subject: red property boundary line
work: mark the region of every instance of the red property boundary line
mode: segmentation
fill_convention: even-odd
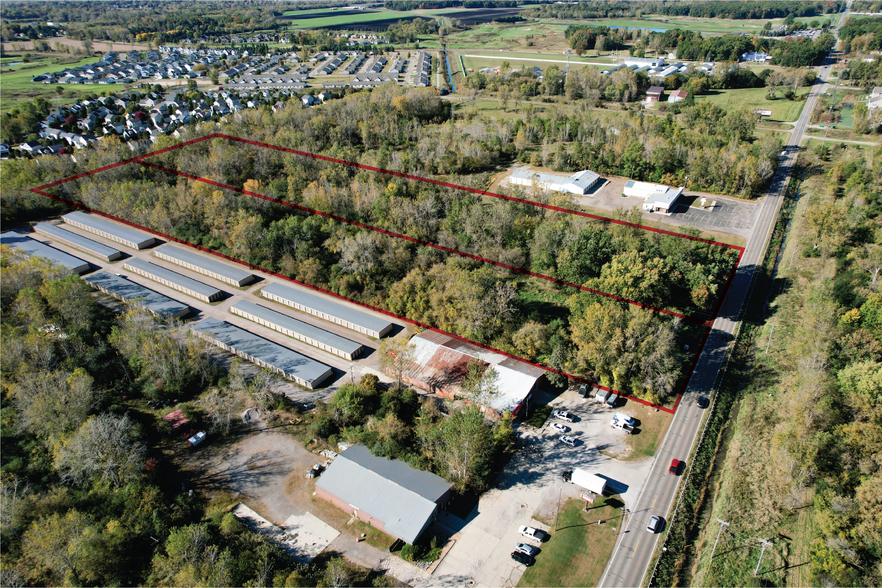
[[[456,339],[566,377],[608,391],[613,389],[571,374],[545,366],[399,315],[268,270],[264,268],[137,224],[49,193],[44,190],[134,162],[152,168],[293,208],[412,242],[501,267],[519,273],[547,280],[621,301],[647,309],[689,320],[706,326],[705,333],[684,378],[684,382],[672,409],[656,405],[635,397],[628,397],[632,400],[671,414],[676,412],[712,328],[713,319],[707,321],[644,304],[615,295],[599,291],[505,264],[361,223],[213,181],[144,161],[147,158],[214,138],[221,138],[304,156],[412,180],[419,181],[575,215],[733,249],[739,251],[738,258],[722,291],[713,313],[716,317],[743,255],[745,248],[697,237],[534,202],[402,173],[267,144],[217,133],[208,135],[43,185],[29,190],[43,196],[150,233],[171,241],[187,245],[201,251],[299,285],[355,304],[425,329],[445,334]]]

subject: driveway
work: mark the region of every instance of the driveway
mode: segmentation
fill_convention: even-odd
[[[529,525],[554,531],[532,517],[553,521],[558,504],[579,496],[581,488],[561,480],[562,472],[580,467],[607,477],[612,491],[620,493],[627,504],[635,497],[647,476],[651,465],[651,458],[628,463],[604,455],[609,451],[624,450],[626,433],[612,429],[609,424],[615,410],[595,405],[591,399],[581,399],[573,389],[548,402],[551,407],[569,409],[577,418],[574,423],[563,423],[572,428],[571,434],[578,439],[576,448],[565,447],[558,439],[561,434],[545,423],[542,428],[522,427],[517,431],[519,440],[523,446],[512,459],[496,481],[495,486],[481,497],[478,505],[464,521],[445,512],[438,523],[454,533],[453,538],[456,542],[434,573],[431,580],[416,584],[421,587],[462,585],[470,581],[479,586],[516,586],[525,570],[524,566],[515,563],[510,556],[516,542],[530,542],[518,534],[518,526]]]

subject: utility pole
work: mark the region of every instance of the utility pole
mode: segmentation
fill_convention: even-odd
[[[760,567],[765,548],[773,545],[773,543],[764,539],[760,539],[763,545],[760,557],[758,561],[756,569],[755,568],[754,576],[756,576]]]
[[[720,524],[720,528],[717,535],[715,542],[712,549],[711,559],[711,563],[712,562],[714,555],[722,530],[728,526],[729,522],[718,519],[717,520]]]
[[[571,49],[567,49],[567,67],[565,77],[565,86],[568,81],[569,67],[570,56],[571,54]]]
[[[778,324],[770,324],[771,328],[766,350],[765,349],[765,354],[768,354],[768,352],[770,345],[771,340],[774,329],[777,325]]]

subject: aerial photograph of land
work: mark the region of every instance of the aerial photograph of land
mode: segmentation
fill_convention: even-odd
[[[0,10],[0,586],[311,587],[603,587],[882,586],[882,3],[878,0],[394,0],[348,3],[341,0],[6,0]]]

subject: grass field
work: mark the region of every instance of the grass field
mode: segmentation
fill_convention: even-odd
[[[0,77],[0,111],[6,112],[15,108],[23,102],[38,96],[42,96],[48,99],[57,97],[55,84],[32,83],[32,78],[38,75],[96,62],[96,57],[73,59],[63,54],[57,54],[46,56],[32,57],[31,63],[22,63],[7,68],[7,63],[21,63],[21,57],[4,58],[10,61],[4,61]],[[79,96],[107,90],[113,86],[92,84],[88,85],[64,85],[64,97]],[[64,100],[69,103],[69,98]]]
[[[340,14],[335,14],[327,9],[317,9],[313,10],[293,11],[284,12],[284,16],[291,17],[290,28],[303,28],[310,29],[346,25],[368,25],[390,20],[395,21],[400,19],[407,20],[418,17],[423,18],[431,18],[448,14],[459,11],[459,9],[450,9],[407,11],[381,10],[375,11],[350,11]]]
[[[626,27],[634,29],[652,29],[662,31],[677,28],[717,34],[734,33],[756,33],[761,31],[767,20],[759,19],[730,19],[679,17],[660,15],[647,15],[640,19],[633,18],[611,19],[581,20],[577,24],[588,24],[596,26],[621,27]],[[822,22],[829,17],[798,17],[797,21],[808,22],[815,20]],[[773,26],[783,24],[783,19],[771,19]],[[544,19],[539,22],[569,22],[571,21],[548,20]],[[838,15],[830,16],[834,24],[838,19]]]
[[[600,579],[607,561],[612,552],[617,536],[622,514],[622,502],[616,498],[607,497],[590,506],[590,510],[584,511],[585,502],[580,500],[567,500],[559,514],[556,531],[552,530],[549,541],[543,544],[533,566],[528,568],[517,585],[522,587],[557,586],[595,586]]]
[[[475,57],[463,56],[463,60],[467,69],[475,71],[484,68],[491,68],[499,66],[507,59],[503,56],[497,57]],[[550,66],[555,65],[563,71],[566,67],[566,62],[564,59],[562,63],[557,63],[558,60],[511,60],[509,57],[509,63],[512,69],[518,70],[524,67],[531,68],[535,66],[543,70],[543,71]],[[596,67],[600,68],[605,67],[602,65],[590,65],[578,62],[571,62],[571,67]]]
[[[772,114],[770,120],[781,122],[791,122],[797,120],[805,103],[804,101],[793,101],[780,98],[774,101],[765,99],[767,92],[765,88],[751,88],[749,89],[715,90],[706,95],[696,96],[696,101],[703,100],[708,100],[728,109],[745,107],[751,109],[757,108],[771,110]],[[809,88],[800,88],[797,95],[808,94]]]

